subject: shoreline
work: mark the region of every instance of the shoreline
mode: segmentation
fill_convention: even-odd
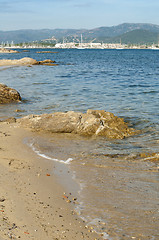
[[[115,47],[88,47],[84,46],[80,47],[76,47],[64,46],[60,47],[46,46],[25,46],[21,47],[17,46],[14,46],[10,47],[5,47],[5,49],[8,49],[8,53],[7,51],[5,52],[0,51],[0,54],[15,53],[21,53],[13,49],[21,49],[25,51],[33,49],[59,49],[64,50],[62,49],[81,50],[87,50],[85,49],[94,50],[159,50],[159,47],[155,47],[153,46],[149,47],[145,47],[141,46],[141,47],[136,46],[128,47],[121,46]],[[9,51],[10,49],[14,52]],[[51,52],[54,53],[56,52]],[[1,46],[0,48],[1,50]],[[44,51],[43,53],[45,53]]]
[[[31,132],[18,126],[14,123],[9,124],[4,122],[0,124],[0,136],[1,140],[0,151],[0,183],[1,181],[0,190],[0,210],[1,214],[0,221],[1,228],[0,233],[0,239],[22,239],[26,240],[31,239],[39,240],[45,239],[50,240],[55,239],[59,240],[64,239],[101,239],[103,238],[92,231],[94,230],[85,227],[86,223],[81,220],[75,213],[73,207],[65,200],[65,193],[66,189],[59,182],[52,169],[56,167],[54,162],[40,158],[32,151],[30,149],[23,141],[26,137],[31,137],[34,133]]]

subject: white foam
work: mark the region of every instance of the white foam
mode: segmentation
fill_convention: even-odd
[[[65,162],[65,160],[61,160],[54,158],[52,158],[42,153],[34,147],[33,143],[30,143],[29,145],[36,154],[41,157],[46,159],[58,162],[65,164],[70,164],[71,160],[72,161],[74,160],[72,158],[68,158]]]

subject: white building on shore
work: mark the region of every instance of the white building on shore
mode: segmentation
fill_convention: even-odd
[[[84,49],[88,49],[86,48],[91,49],[120,49],[125,48],[125,45],[118,44],[106,43],[91,43],[93,42],[87,43],[77,43],[72,42],[68,43],[57,43],[55,46],[55,48],[69,48]]]

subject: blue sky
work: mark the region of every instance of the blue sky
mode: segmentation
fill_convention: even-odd
[[[90,29],[102,26],[111,26],[116,25],[127,22],[132,23],[148,23],[159,24],[159,0],[20,0],[0,0],[0,30],[34,29],[51,28],[49,29],[62,28],[85,28]]]

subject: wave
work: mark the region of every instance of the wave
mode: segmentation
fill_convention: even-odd
[[[54,158],[51,157],[46,155],[43,153],[42,153],[34,147],[34,143],[30,143],[29,145],[36,154],[41,157],[49,160],[54,161],[65,164],[70,164],[71,160],[72,161],[74,160],[71,158],[66,159],[68,160],[62,160]]]

